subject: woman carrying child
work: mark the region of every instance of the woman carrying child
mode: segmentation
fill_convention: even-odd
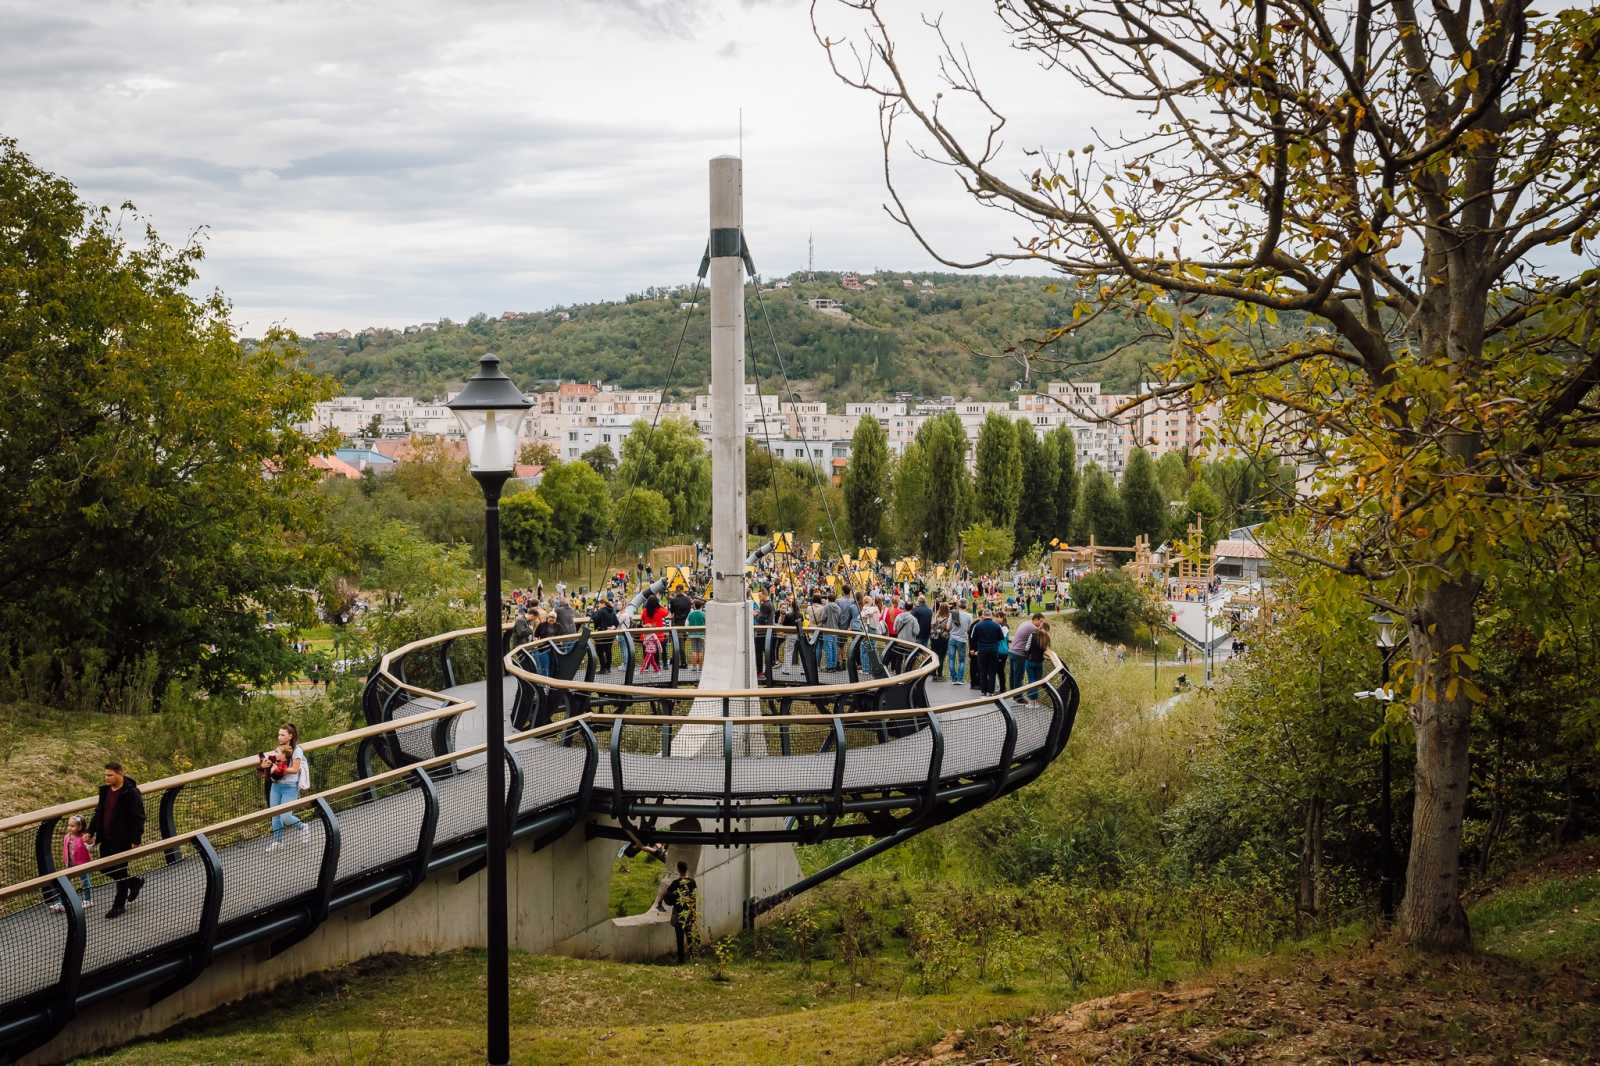
[[[284,723],[277,732],[278,746],[274,751],[260,753],[258,769],[269,782],[269,807],[277,807],[298,800],[301,791],[310,788],[309,764],[298,742],[298,729],[293,723]],[[309,836],[309,827],[293,814],[286,812],[274,816],[271,823],[272,840],[267,850],[274,850],[282,845],[285,827],[291,825],[299,828],[303,838]]]

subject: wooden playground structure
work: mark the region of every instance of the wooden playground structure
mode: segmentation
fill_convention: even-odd
[[[1052,576],[1060,580],[1071,567],[1095,568],[1112,564],[1113,557],[1120,555],[1132,556],[1119,567],[1140,583],[1164,582],[1169,577],[1184,585],[1207,586],[1215,575],[1215,549],[1206,547],[1202,526],[1191,522],[1183,540],[1170,542],[1166,553],[1153,552],[1147,535],[1136,536],[1133,546],[1112,546],[1098,544],[1091,533],[1088,545],[1075,546],[1054,538],[1050,542],[1051,551],[1048,562]]]

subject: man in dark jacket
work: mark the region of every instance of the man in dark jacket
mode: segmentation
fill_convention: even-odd
[[[692,601],[685,591],[681,590],[670,597],[667,604],[671,620],[671,625],[677,629],[685,626],[689,613],[692,609]],[[678,665],[680,669],[686,667],[683,642],[680,638],[678,645]]]
[[[98,843],[102,858],[126,851],[137,846],[141,841],[146,819],[144,804],[137,783],[125,774],[119,761],[105,763],[104,783],[99,790],[98,801],[88,829],[91,843]],[[129,876],[127,864],[110,865],[104,872],[116,882],[115,900],[105,919],[114,919],[125,914],[125,904],[136,900],[144,885],[143,878]]]
[[[591,624],[595,633],[617,629],[619,622],[618,616],[608,594],[602,596],[598,606],[593,610],[590,616]],[[613,637],[604,637],[595,639],[595,649],[598,659],[598,671],[604,673],[612,668]]]
[[[693,943],[696,935],[697,915],[696,881],[689,875],[687,863],[680,861],[677,865],[678,876],[663,889],[657,901],[658,910],[671,909],[671,921],[675,934],[678,963],[685,963],[689,946]]]
[[[970,638],[976,662],[976,679],[977,687],[983,695],[992,695],[995,690],[996,673],[999,669],[999,645],[1004,636],[1004,629],[992,616],[992,612],[984,610],[980,621],[971,627]]]

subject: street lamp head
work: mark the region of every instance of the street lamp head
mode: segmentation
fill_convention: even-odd
[[[1375,628],[1378,648],[1387,650],[1395,647],[1398,642],[1398,620],[1388,612],[1380,610],[1374,613],[1369,617],[1369,621]]]
[[[510,473],[515,469],[519,429],[526,413],[532,404],[501,371],[499,357],[487,353],[479,361],[478,370],[459,393],[446,405],[457,417],[467,437],[471,469],[476,473]]]

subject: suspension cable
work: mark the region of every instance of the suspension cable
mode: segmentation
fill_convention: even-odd
[[[697,306],[701,279],[698,275],[695,280],[690,300],[684,307],[684,315],[682,327],[665,382],[656,402],[650,425],[650,436],[654,436],[666,397],[674,382],[692,315]],[[607,562],[606,567],[608,574],[614,562],[616,549],[619,540],[618,523],[614,520],[612,524],[612,532],[606,555]],[[627,487],[617,500],[622,501],[637,487],[638,473],[635,469]],[[599,590],[590,590],[597,594]]]
[[[835,523],[830,502],[822,482],[802,420],[797,415],[797,423],[808,461],[823,504],[831,536],[840,555],[844,555],[844,547]],[[755,287],[758,305],[768,332],[769,339],[778,368],[783,379],[785,392],[793,396],[793,391],[782,354],[777,344],[774,330],[762,297],[759,278]],[[782,401],[780,396],[780,412]]]

